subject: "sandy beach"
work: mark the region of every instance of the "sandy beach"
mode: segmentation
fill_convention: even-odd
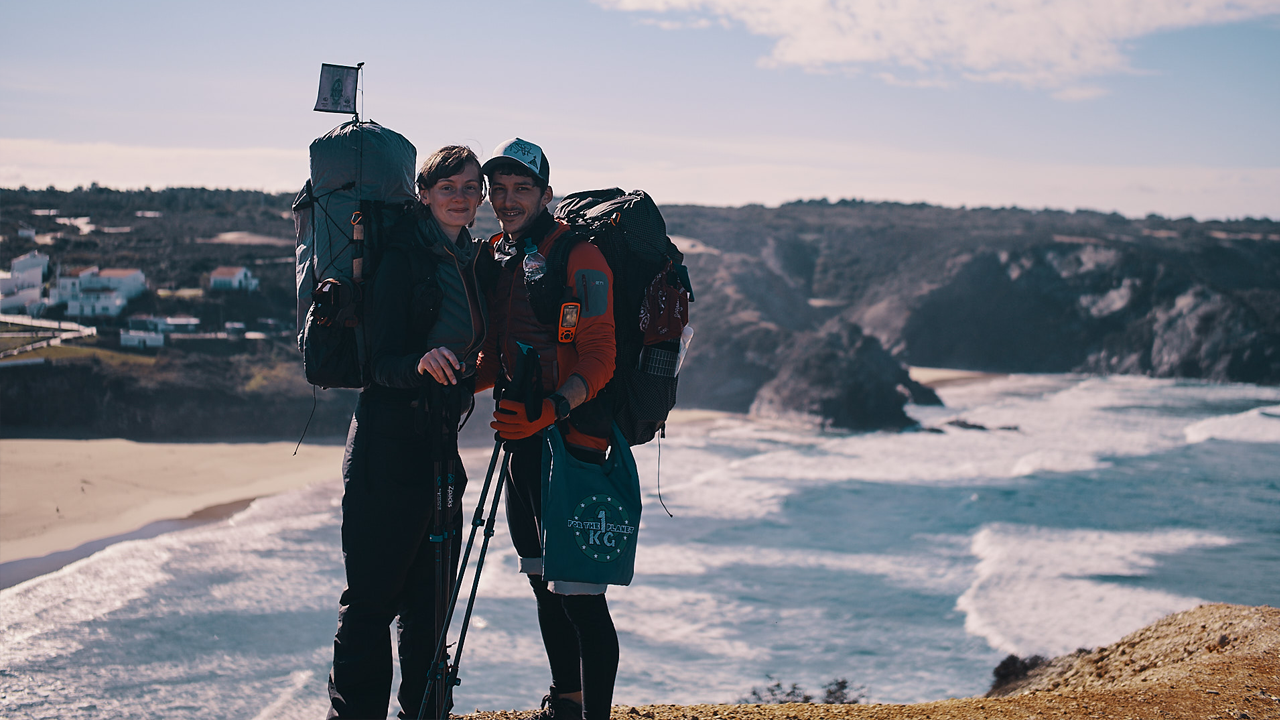
[[[912,366],[908,368],[910,377],[917,382],[935,389],[951,385],[968,384],[1004,377],[1004,374],[992,373],[944,368],[916,367]]]
[[[133,532],[153,522],[186,518],[203,510],[267,496],[319,482],[339,482],[343,447],[338,444],[303,444],[294,456],[293,442],[187,443],[138,442],[121,439],[0,439],[0,564],[73,549],[89,542]],[[910,368],[913,379],[932,387],[984,381],[1000,375],[938,368]],[[672,425],[710,421],[724,414],[716,411],[675,409],[669,420]],[[462,440],[464,445],[487,445],[488,427],[474,422]],[[479,449],[463,451],[468,467],[484,467],[488,453]]]
[[[69,550],[91,541],[131,532],[155,521],[184,518],[203,509],[282,492],[317,482],[338,482],[343,448],[339,445],[302,445],[294,457],[294,443],[145,443],[119,439],[70,440],[56,439],[0,439],[0,563]]]

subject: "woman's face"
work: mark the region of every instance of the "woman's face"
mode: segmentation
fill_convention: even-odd
[[[464,226],[469,225],[474,219],[483,195],[483,188],[479,166],[468,162],[461,171],[455,175],[438,180],[432,187],[419,190],[421,202],[430,208],[435,219],[451,238],[456,236]]]

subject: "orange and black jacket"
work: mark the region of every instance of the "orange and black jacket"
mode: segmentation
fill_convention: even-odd
[[[557,323],[539,321],[523,276],[523,238],[508,244],[500,233],[489,240],[487,260],[492,260],[485,289],[489,311],[489,329],[477,372],[477,391],[492,387],[499,375],[512,380],[514,359],[520,355],[516,342],[532,346],[539,354],[544,396],[554,392],[573,374],[579,375],[586,384],[588,401],[595,399],[613,376],[616,350],[611,271],[599,249],[589,242],[578,241],[569,252],[564,282],[569,295],[582,305],[573,341],[565,343],[557,341]],[[606,447],[611,412],[590,401],[575,409],[565,430],[566,442],[603,451]],[[557,242],[566,242],[573,229],[544,210],[528,232],[543,256],[549,259]],[[577,423],[578,416],[597,415],[601,418]]]

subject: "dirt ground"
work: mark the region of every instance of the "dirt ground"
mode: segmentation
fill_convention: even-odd
[[[1198,720],[1239,719],[1280,719],[1280,608],[1214,604],[1171,615],[1106,647],[1056,658],[1032,670],[1026,677],[1002,688],[1009,696],[955,699],[908,705],[834,705],[812,704],[752,705],[678,705],[614,706],[614,720],[846,720],[1046,720],[1057,718],[1176,719]],[[474,720],[519,720],[529,712],[488,712],[465,716]]]

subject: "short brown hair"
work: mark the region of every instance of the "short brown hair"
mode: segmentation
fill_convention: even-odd
[[[468,146],[450,145],[441,148],[425,159],[421,165],[417,178],[417,183],[420,188],[429,189],[442,179],[453,176],[463,171],[468,164],[474,164],[479,171],[481,165],[476,155]]]

